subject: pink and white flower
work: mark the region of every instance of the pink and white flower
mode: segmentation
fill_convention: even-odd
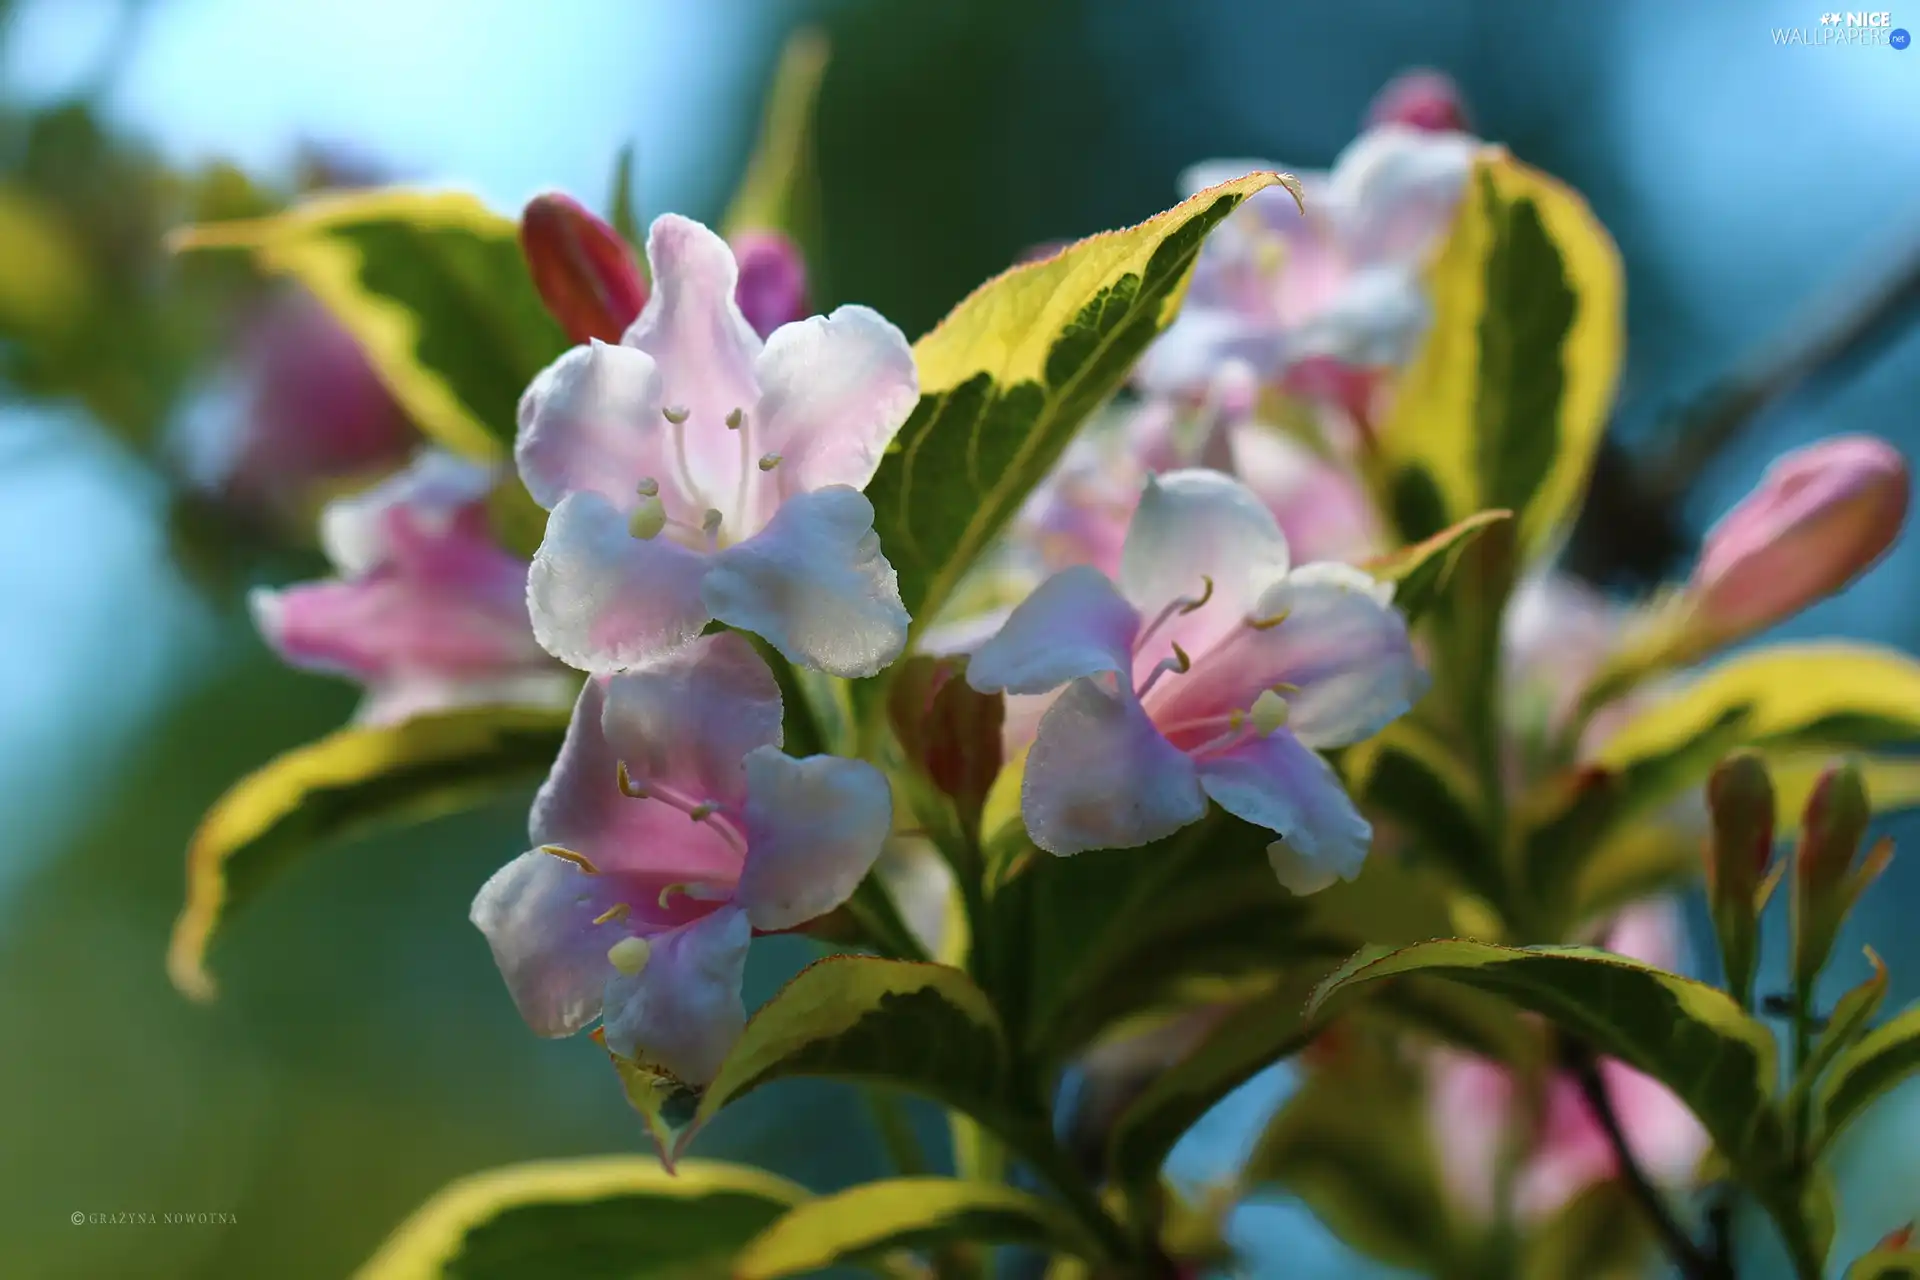
[[[1511,1151],[1513,1126],[1523,1123],[1524,1100],[1513,1074],[1499,1063],[1449,1050],[1436,1057],[1431,1114],[1443,1170],[1462,1206],[1484,1217],[1493,1213],[1502,1159]],[[1538,1120],[1521,1149],[1512,1190],[1514,1213],[1524,1221],[1537,1221],[1568,1203],[1584,1188],[1619,1175],[1619,1161],[1575,1078],[1560,1072],[1547,1081]],[[1709,1143],[1698,1121],[1664,1085],[1614,1059],[1604,1059],[1598,1071],[1636,1162],[1659,1184],[1679,1187],[1691,1178]],[[1626,910],[1616,919],[1605,945],[1614,952],[1670,969],[1677,963],[1681,925],[1672,903],[1654,902]]]
[[[575,680],[539,647],[529,626],[525,600],[527,562],[500,548],[489,531],[486,498],[494,483],[490,472],[444,453],[428,451],[402,472],[367,491],[330,503],[318,526],[323,547],[340,575],[338,579],[252,593],[250,603],[259,631],[284,661],[297,667],[342,675],[363,683],[368,693],[355,718],[362,723],[393,723],[424,712],[487,704],[563,705],[573,694]]]
[[[604,674],[638,666],[692,642],[713,619],[759,634],[795,662],[846,678],[871,675],[891,663],[904,647],[909,622],[893,570],[878,546],[871,505],[861,493],[918,397],[917,372],[900,331],[870,309],[853,305],[776,329],[763,345],[736,302],[737,263],[723,239],[692,220],[667,214],[654,222],[647,241],[653,292],[620,343],[577,346],[540,374],[520,402],[516,460],[530,494],[553,514],[530,575],[528,596],[536,636],[549,652],[579,669]]]
[[[1388,590],[1350,566],[1324,563],[1292,568],[1286,541],[1270,512],[1244,486],[1215,471],[1187,470],[1149,479],[1127,533],[1116,582],[1085,565],[1047,579],[970,659],[967,680],[981,691],[1031,695],[1066,686],[1042,719],[1025,768],[1022,813],[1035,844],[1057,854],[1149,843],[1203,817],[1210,797],[1234,814],[1282,835],[1267,851],[1283,885],[1303,894],[1359,872],[1372,832],[1317,749],[1363,740],[1406,711],[1424,688],[1404,620],[1386,600]]]
[[[1151,390],[1192,396],[1229,359],[1245,360],[1269,383],[1296,375],[1302,394],[1355,402],[1362,392],[1334,374],[1397,367],[1409,359],[1430,318],[1419,274],[1448,226],[1480,143],[1468,135],[1387,122],[1367,130],[1343,152],[1331,171],[1300,174],[1305,214],[1280,187],[1255,194],[1213,235],[1202,250],[1182,314],[1147,354],[1135,378]],[[1221,160],[1197,165],[1182,177],[1182,188],[1190,194],[1247,172],[1276,167],[1260,160]]]
[[[743,637],[719,633],[668,655],[643,672],[590,679],[580,695],[562,750],[533,805],[528,826],[533,849],[510,862],[482,887],[471,908],[523,1018],[541,1036],[569,1036],[600,1017],[608,1049],[695,1085],[709,1082],[745,1024],[740,981],[751,935],[793,929],[843,904],[873,865],[891,828],[891,796],[884,776],[866,762],[822,756],[795,759],[780,751],[782,704],[774,677]]]

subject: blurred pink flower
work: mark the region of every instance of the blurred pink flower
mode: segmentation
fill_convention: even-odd
[[[773,675],[741,636],[719,633],[662,659],[642,672],[587,681],[560,754],[532,806],[529,850],[497,872],[476,895],[470,918],[485,935],[520,1013],[538,1035],[569,1036],[599,1017],[608,1049],[697,1085],[710,1081],[745,1024],[740,982],[751,935],[793,929],[842,905],[873,866],[891,827],[891,797],[885,777],[866,762],[819,756],[797,759],[780,751],[782,704]]]
[[[1463,1207],[1483,1217],[1494,1212],[1500,1163],[1527,1106],[1512,1075],[1498,1063],[1449,1050],[1435,1054],[1431,1115],[1444,1175]],[[1538,1121],[1521,1151],[1513,1189],[1514,1212],[1522,1221],[1537,1221],[1559,1209],[1586,1187],[1617,1176],[1617,1159],[1573,1076],[1557,1072],[1546,1084]],[[1704,1129],[1672,1093],[1651,1078],[1611,1059],[1600,1062],[1600,1075],[1637,1163],[1660,1185],[1682,1186],[1692,1177],[1709,1144]],[[1615,952],[1668,968],[1676,963],[1681,923],[1671,903],[1659,902],[1631,908],[1617,918],[1605,945]]]
[[[1467,132],[1469,127],[1463,98],[1455,82],[1443,72],[1427,69],[1414,69],[1398,75],[1376,95],[1368,110],[1367,125],[1400,124],[1431,132]]]
[[[1282,837],[1267,849],[1277,876],[1296,893],[1312,892],[1358,873],[1372,833],[1318,749],[1360,741],[1406,711],[1424,688],[1404,622],[1371,578],[1349,566],[1325,563],[1294,567],[1274,518],[1244,486],[1213,470],[1187,470],[1149,479],[1129,527],[1116,582],[1088,565],[1075,566],[1046,579],[971,656],[966,678],[978,691],[1036,695],[1066,685],[1040,722],[1024,774],[1021,811],[1035,844],[1055,854],[1145,844],[1200,819],[1211,800]]]
[[[1272,188],[1250,197],[1204,245],[1186,301],[1174,325],[1151,347],[1136,373],[1136,383],[1151,391],[1184,396],[1200,395],[1223,361],[1247,361],[1263,383],[1279,382],[1295,370],[1294,389],[1351,408],[1362,406],[1370,390],[1364,376],[1406,362],[1430,318],[1419,273],[1447,228],[1480,143],[1467,135],[1387,123],[1367,130],[1342,153],[1329,173],[1302,172],[1304,215],[1284,189]],[[1219,160],[1198,165],[1183,176],[1182,188],[1190,194],[1254,170],[1277,167],[1261,160]]]
[[[740,271],[735,295],[742,313],[757,334],[766,339],[782,325],[802,321],[809,314],[806,265],[797,245],[786,236],[772,231],[749,231],[734,236],[731,243]]]
[[[1758,632],[1837,592],[1879,560],[1899,535],[1909,505],[1909,468],[1897,448],[1878,438],[1856,434],[1822,440],[1782,455],[1770,464],[1757,487],[1709,530],[1688,590],[1701,645],[1712,648]]]
[[[573,679],[535,644],[525,605],[527,562],[499,548],[490,531],[485,501],[493,480],[487,471],[442,453],[428,451],[406,470],[372,489],[331,503],[321,515],[320,539],[340,578],[278,590],[256,590],[249,599],[259,628],[268,643],[292,666],[344,675],[365,685],[368,694],[356,717],[363,723],[390,723],[421,713],[459,706],[496,703],[562,705],[573,695]]]
[[[198,486],[259,512],[286,518],[311,510],[308,504],[330,487],[400,466],[418,442],[410,422],[375,373],[356,341],[309,295],[297,291],[273,298],[250,318],[235,358],[240,390],[235,408],[201,418],[186,441],[188,472]]]
[[[853,306],[778,328],[763,345],[735,300],[738,266],[725,241],[697,222],[667,214],[654,222],[647,245],[654,291],[619,343],[576,346],[539,375],[521,400],[515,457],[533,499],[552,513],[528,583],[535,634],[548,651],[576,668],[601,673],[623,670],[690,644],[713,619],[759,634],[793,662],[845,677],[869,676],[891,663],[904,647],[909,622],[893,570],[878,544],[870,502],[860,493],[919,396],[913,355],[899,330],[868,308]]]

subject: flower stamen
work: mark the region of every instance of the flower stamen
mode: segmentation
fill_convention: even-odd
[[[1203,592],[1197,597],[1177,596],[1165,605],[1135,639],[1133,650],[1137,654],[1160,628],[1176,615],[1183,616],[1193,613],[1208,603],[1214,592],[1214,582],[1210,575],[1202,574]]]
[[[539,851],[573,864],[587,875],[600,875],[599,869],[584,855],[557,845],[541,845]]]
[[[1290,611],[1284,611],[1264,618],[1249,617],[1245,619],[1246,625],[1255,630],[1260,631],[1270,630],[1277,627],[1287,620]]]
[[[592,925],[599,925],[627,918],[631,913],[631,905],[619,901],[591,921]]]
[[[1177,642],[1172,644],[1174,657],[1162,660],[1150,673],[1136,692],[1136,697],[1143,698],[1155,686],[1163,675],[1170,673],[1185,674],[1191,670],[1191,658]]]

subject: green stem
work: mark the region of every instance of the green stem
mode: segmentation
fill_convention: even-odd
[[[1795,981],[1791,1017],[1792,1074],[1793,1094],[1797,1100],[1791,1117],[1793,1144],[1796,1161],[1804,1163],[1810,1135],[1811,1088],[1799,1088],[1812,1048],[1812,1020],[1810,982]]]
[[[1655,1230],[1663,1246],[1686,1280],[1733,1280],[1729,1259],[1704,1252],[1672,1215],[1662,1195],[1640,1165],[1630,1147],[1592,1053],[1581,1046],[1570,1052],[1571,1066],[1589,1108],[1612,1148],[1619,1170],[1620,1178]]]

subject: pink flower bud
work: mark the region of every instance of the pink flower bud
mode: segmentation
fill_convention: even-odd
[[[1720,645],[1772,626],[1847,585],[1879,559],[1898,536],[1909,505],[1908,465],[1892,445],[1868,435],[1830,438],[1783,455],[1770,465],[1757,488],[1709,531],[1689,589],[1706,639]]]
[[[1707,844],[1707,875],[1710,908],[1730,991],[1743,1006],[1749,1004],[1758,956],[1758,923],[1761,889],[1772,854],[1776,797],[1766,767],[1758,756],[1744,751],[1722,761],[1712,773],[1706,788],[1713,828]]]
[[[1400,74],[1381,90],[1370,105],[1367,120],[1369,126],[1394,123],[1430,132],[1470,132],[1465,109],[1458,87],[1446,74],[1434,70],[1418,69]]]
[[[1842,922],[1861,892],[1883,870],[1892,848],[1884,841],[1872,848],[1857,870],[1855,862],[1873,812],[1859,766],[1849,762],[1827,769],[1816,782],[1803,814],[1800,841],[1794,857],[1792,895],[1793,971],[1800,987],[1808,988],[1825,964]]]
[[[594,339],[615,343],[639,314],[648,296],[648,287],[627,244],[612,227],[571,198],[556,192],[535,197],[523,211],[520,233],[522,247],[536,288],[548,309],[576,344]]]
[[[808,315],[807,276],[804,260],[793,241],[774,231],[750,231],[734,236],[731,245],[739,267],[735,293],[736,301],[751,326],[763,339],[782,325],[800,320]]]

